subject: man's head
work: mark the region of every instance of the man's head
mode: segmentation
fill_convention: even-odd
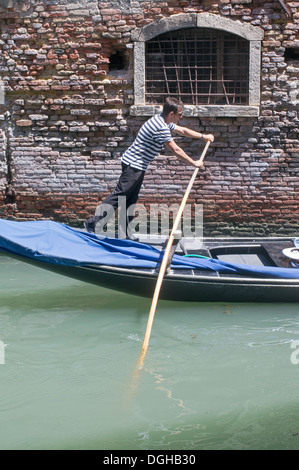
[[[182,116],[183,110],[183,106],[182,102],[175,98],[167,97],[164,104],[162,113],[164,117],[167,122],[172,122],[177,123]]]

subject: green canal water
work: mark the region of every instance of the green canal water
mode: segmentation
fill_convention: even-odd
[[[0,342],[5,345],[0,366],[0,449],[186,450],[217,449],[299,449],[299,350],[299,304],[183,303],[159,301],[145,364],[137,379],[133,378],[146,326],[151,301],[85,284],[38,269],[5,257],[0,257]]]

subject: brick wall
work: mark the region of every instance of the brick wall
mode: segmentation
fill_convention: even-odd
[[[132,141],[145,118],[130,116],[134,90],[132,32],[156,20],[179,13],[208,12],[263,28],[265,35],[262,48],[261,104],[259,117],[222,117],[184,118],[180,124],[215,135],[215,143],[211,146],[204,169],[194,187],[189,202],[204,203],[205,233],[280,234],[298,234],[299,222],[299,147],[298,140],[299,62],[295,52],[299,50],[299,2],[285,2],[291,10],[289,17],[279,1],[243,0],[201,0],[137,1],[123,0],[104,2],[85,0],[69,2],[65,0],[7,0],[0,9],[1,38],[0,77],[5,85],[5,103],[0,105],[0,216],[21,220],[28,219],[49,218],[77,225],[94,212],[96,205],[114,186],[120,171],[119,157]],[[146,175],[140,199],[144,203],[180,202],[193,170],[168,156],[159,156]],[[199,155],[202,149],[199,141],[176,139],[191,156]]]

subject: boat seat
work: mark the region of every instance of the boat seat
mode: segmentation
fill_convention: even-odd
[[[195,254],[207,257],[211,257],[209,250],[206,247],[203,243],[201,239],[191,238],[182,238],[179,243],[178,249],[179,248],[182,250],[183,254]]]

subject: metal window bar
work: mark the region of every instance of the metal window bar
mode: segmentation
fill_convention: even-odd
[[[166,70],[166,63],[165,65],[164,55],[161,47],[161,43],[159,40],[159,50],[161,55],[162,61],[162,65],[164,76],[165,83],[167,91],[167,94],[170,95],[170,91],[168,81]]]
[[[239,105],[248,104],[249,80],[249,46],[248,41],[233,34],[206,28],[190,28],[159,35],[146,43],[146,103],[162,103],[167,95],[175,96],[187,104],[200,105],[204,104]]]
[[[176,56],[176,52],[174,46],[174,41],[171,41],[172,52],[173,58],[175,65],[174,64],[177,84],[177,90],[180,97],[181,93],[181,88],[180,86],[181,82],[179,73],[179,69],[182,68],[178,65],[178,61]],[[181,59],[181,57],[182,56],[178,55],[178,59]]]
[[[187,67],[189,79],[191,91],[192,100],[192,104],[195,105],[196,103],[194,90],[193,83],[192,74],[191,70],[190,59],[187,46],[187,42],[185,41],[184,43],[185,55],[187,62]]]

